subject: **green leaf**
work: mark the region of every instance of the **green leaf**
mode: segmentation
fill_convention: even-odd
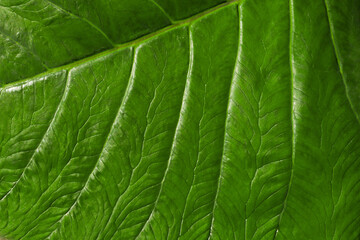
[[[0,5],[0,45],[1,49],[0,84],[16,81],[87,56],[100,51],[137,38],[165,27],[179,19],[187,17],[220,3],[226,0],[203,0],[193,3],[189,0],[168,0],[164,1],[146,0],[127,1],[113,0],[104,1],[100,0],[87,1],[83,0],[75,1],[65,0],[1,0]]]
[[[355,240],[360,238],[360,23],[360,5],[358,0],[335,1],[331,0],[250,0],[225,2],[221,0],[138,0],[134,1],[2,0],[0,4],[0,165],[0,235],[8,239],[216,239],[322,240],[333,239]]]

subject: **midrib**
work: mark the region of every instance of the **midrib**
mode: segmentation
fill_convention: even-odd
[[[100,58],[107,55],[115,52],[125,48],[135,46],[150,40],[162,34],[164,34],[176,28],[184,26],[189,25],[202,18],[212,14],[223,8],[224,8],[230,5],[238,4],[242,0],[232,0],[225,3],[223,3],[212,8],[206,10],[190,17],[179,21],[174,22],[174,24],[165,27],[161,29],[138,38],[128,42],[120,44],[116,44],[113,48],[102,51],[81,59],[74,61],[70,63],[53,68],[47,70],[47,71],[16,81],[1,86],[0,90],[6,88],[20,84],[36,78],[48,75],[48,74],[62,70],[69,70],[84,63],[89,62],[95,59]]]

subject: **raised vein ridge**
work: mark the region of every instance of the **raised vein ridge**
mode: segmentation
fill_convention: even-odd
[[[178,27],[190,24],[202,18],[230,5],[234,4],[238,4],[240,0],[233,0],[228,2],[221,4],[202,12],[180,21],[177,21],[173,24],[151,33],[143,36],[139,38],[122,44],[114,45],[114,48],[106,50],[78,60],[55,68],[50,68],[46,71],[24,79],[16,81],[3,85],[0,89],[11,86],[31,80],[34,78],[46,75],[50,73],[65,69],[65,70],[69,70],[84,63],[104,56],[125,48],[132,46],[138,45],[160,35],[170,31]]]
[[[66,98],[68,91],[70,82],[69,77],[69,72],[64,73],[67,75],[65,77],[66,81],[65,86],[61,97],[54,113],[54,114],[51,119],[48,127],[42,136],[38,144],[34,150],[33,149],[33,153],[29,159],[28,163],[27,164],[22,171],[22,172],[18,178],[14,183],[13,185],[9,190],[0,200],[1,201],[5,199],[13,190],[17,185],[19,182],[23,177],[26,170],[30,165],[33,161],[35,154],[43,142],[46,136],[50,130],[56,117],[57,116],[61,106]]]
[[[131,53],[133,54],[132,66],[130,70],[130,74],[127,86],[121,101],[118,108],[117,113],[114,118],[110,126],[111,126],[103,144],[103,145],[96,162],[94,166],[84,184],[82,189],[80,191],[74,202],[66,213],[58,220],[53,224],[56,224],[62,222],[63,218],[71,212],[72,210],[76,205],[90,179],[91,175],[94,173],[99,162],[102,157],[102,155],[110,137],[119,114],[123,105],[124,105],[124,101],[126,97],[131,89],[131,85],[133,81],[134,78],[133,73],[134,66],[136,63],[136,57],[135,52]],[[47,238],[50,238],[53,233],[57,230],[57,226],[49,235]]]
[[[239,65],[239,61],[241,50],[240,44],[242,40],[242,34],[240,12],[239,8],[237,8],[237,10],[239,18],[239,34],[237,50],[237,54],[234,65],[233,74],[231,80],[230,85],[227,102],[226,114],[224,130],[222,156],[220,164],[219,177],[218,176],[217,188],[215,197],[213,205],[211,221],[208,238],[206,239],[210,240],[213,234],[214,220],[214,213],[218,196],[218,194],[220,190],[221,183],[221,179],[223,168],[224,157],[225,145],[225,138],[226,132],[229,113],[230,102],[230,98],[232,94],[233,88],[235,83],[234,82],[235,75],[238,70]]]
[[[291,155],[291,163],[290,178],[283,205],[282,209],[279,215],[279,220],[274,232],[273,240],[275,240],[279,231],[280,226],[283,215],[286,209],[289,193],[292,183],[293,178],[294,156],[295,139],[294,136],[295,127],[294,116],[294,82],[294,78],[293,61],[294,63],[292,47],[294,30],[293,28],[294,26],[293,0],[289,0],[289,14],[290,22],[289,20],[290,26],[290,30],[289,36],[290,34],[289,43],[289,60],[290,72],[291,80],[290,78],[291,84],[290,83],[291,90],[290,98],[291,104],[291,127],[292,132]]]

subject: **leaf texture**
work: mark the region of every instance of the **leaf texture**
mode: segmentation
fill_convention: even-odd
[[[17,0],[0,2],[0,81],[3,85],[0,92],[0,234],[9,239],[259,239],[279,240],[332,239],[357,240],[360,236],[360,173],[360,86],[359,62],[360,58],[360,6],[356,0],[338,2],[330,0],[252,0],[225,2],[218,0],[186,1],[171,0],[112,1]]]

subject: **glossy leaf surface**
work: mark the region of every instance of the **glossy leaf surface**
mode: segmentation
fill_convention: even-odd
[[[357,240],[360,236],[360,69],[360,5],[357,0],[338,1],[328,0],[252,0],[225,2],[218,0],[187,1],[173,0],[99,1],[35,0],[0,1],[0,107],[0,235],[8,239],[241,239],[313,240],[328,239]]]

